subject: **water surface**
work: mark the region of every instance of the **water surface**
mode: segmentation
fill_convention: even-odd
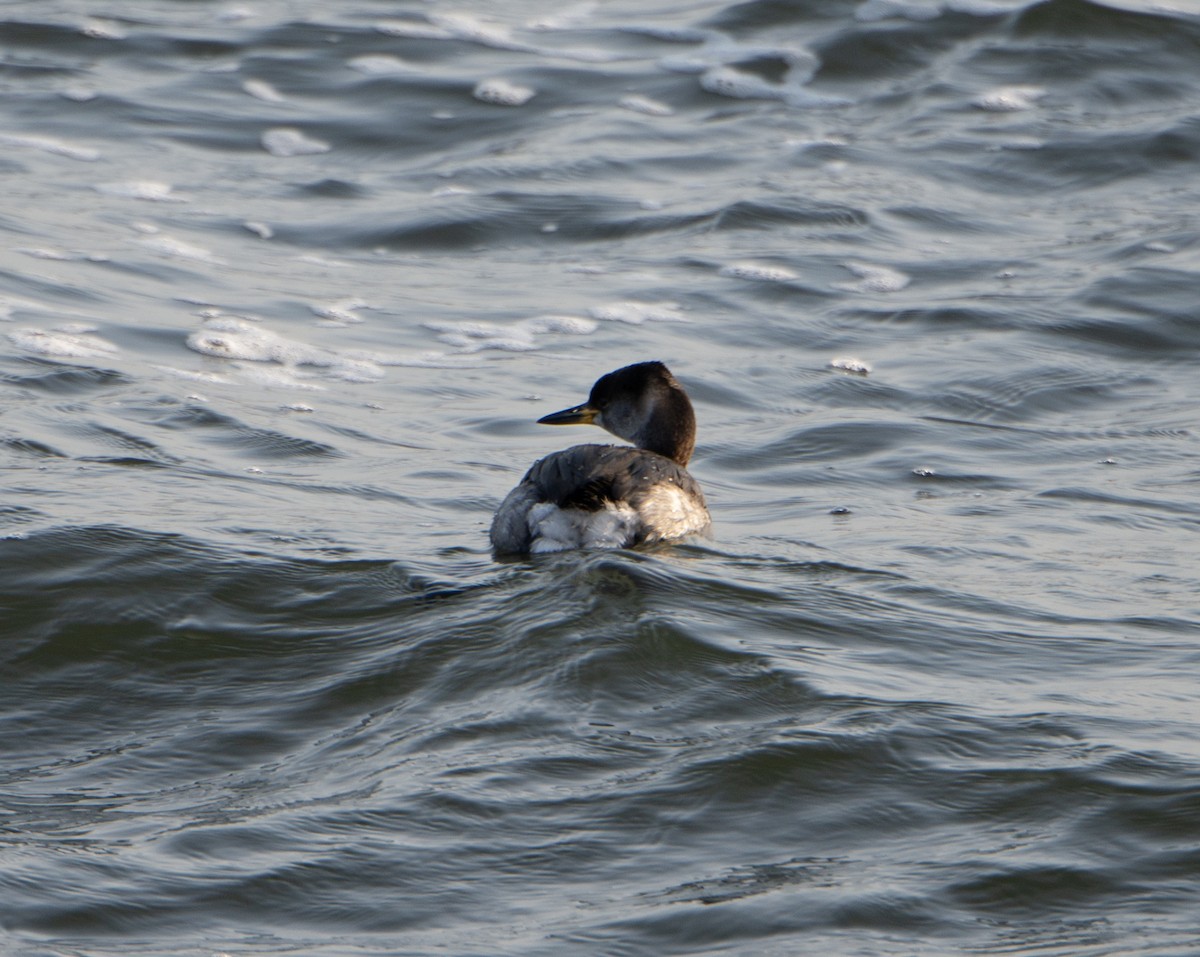
[[[0,950],[13,955],[796,955],[1179,955],[1200,952],[1200,707],[1200,563],[1196,411],[1200,19],[1189,3],[871,0],[861,3],[350,3],[25,2],[8,3],[0,23],[0,622]],[[494,562],[485,539],[492,509],[538,455],[600,433],[536,427],[538,416],[581,400],[598,374],[651,357],[664,360],[692,393],[701,426],[692,472],[707,490],[715,537],[669,547]]]

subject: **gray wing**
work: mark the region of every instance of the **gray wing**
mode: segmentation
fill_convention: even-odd
[[[540,503],[552,503],[560,508],[598,511],[608,503],[625,502],[642,514],[644,505],[654,509],[663,486],[674,486],[695,503],[696,514],[680,532],[687,533],[707,523],[707,513],[702,492],[698,484],[684,468],[666,457],[634,447],[595,444],[576,446],[547,456],[535,463],[502,503],[493,520],[490,535],[493,546],[500,552],[526,552],[532,544],[527,517],[531,508]]]
[[[534,464],[521,482],[536,489],[538,502],[552,502],[562,508],[576,508],[586,511],[600,510],[609,502],[627,502],[637,510],[653,486],[664,483],[673,485],[703,503],[703,495],[698,484],[684,468],[662,455],[633,447],[596,444],[576,446],[547,456]]]

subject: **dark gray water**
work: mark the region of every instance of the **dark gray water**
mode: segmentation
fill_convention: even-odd
[[[0,953],[58,955],[1200,955],[1200,470],[1195,418],[1200,337],[1200,8],[1188,0],[924,0],[578,3],[9,0],[0,14]],[[665,360],[693,395],[701,426],[694,471],[716,521],[714,538],[673,547],[494,563],[485,543],[491,510],[536,456],[601,433],[537,427],[536,417],[580,400],[599,373],[651,357]]]

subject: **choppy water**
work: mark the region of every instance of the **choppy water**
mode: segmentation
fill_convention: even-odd
[[[1200,242],[1200,12],[1191,2],[959,0],[535,3],[24,1],[0,10],[0,616],[0,952],[16,955],[793,955],[1200,954],[1200,472],[1196,431]],[[649,357],[664,359],[692,392],[701,425],[694,471],[714,511],[715,538],[683,546],[494,563],[485,543],[491,509],[537,455],[600,434],[538,428],[535,417],[581,399],[597,374]]]

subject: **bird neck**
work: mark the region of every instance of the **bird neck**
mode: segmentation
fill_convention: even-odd
[[[689,400],[682,391],[673,391],[670,395],[670,400],[660,402],[649,420],[637,436],[631,437],[638,447],[660,454],[685,467],[689,461],[695,447],[695,416]]]

